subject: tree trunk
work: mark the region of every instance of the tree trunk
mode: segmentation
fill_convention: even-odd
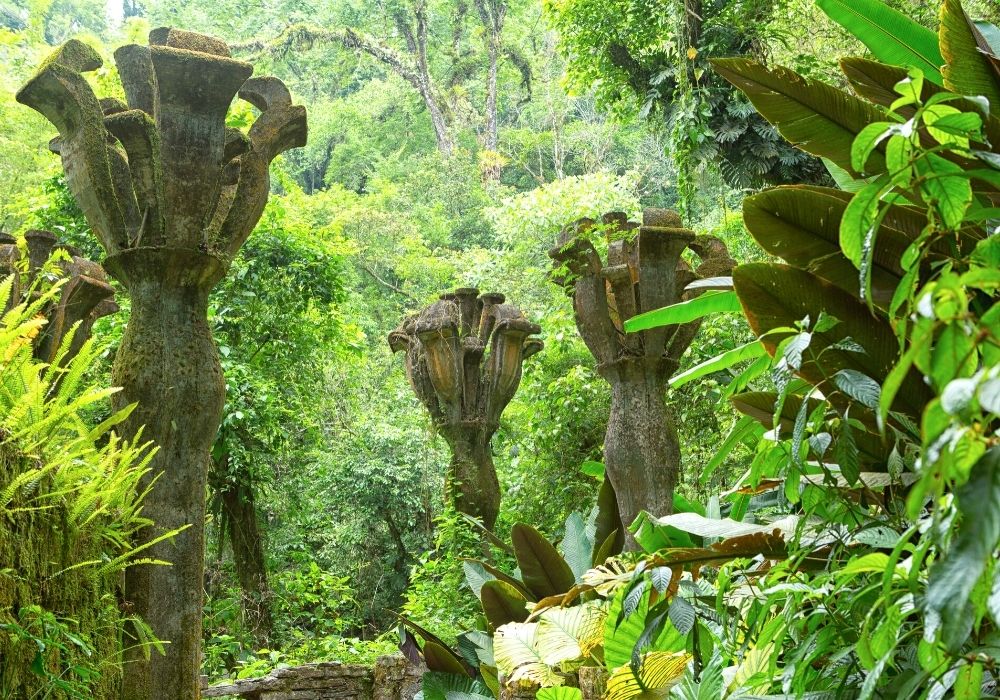
[[[243,595],[242,604],[246,626],[253,635],[259,646],[266,646],[265,642],[269,641],[273,626],[270,603],[272,595],[269,585],[263,549],[252,488],[246,483],[227,486],[222,492],[222,504],[225,511],[230,543],[237,575]]]
[[[221,420],[225,391],[218,355],[206,320],[209,291],[221,275],[221,267],[214,257],[186,250],[138,248],[108,258],[107,267],[130,290],[132,313],[116,357],[112,379],[123,390],[114,397],[115,409],[136,402],[138,406],[124,424],[125,435],[154,441],[158,448],[142,487],[152,486],[154,495],[145,500],[143,514],[155,523],[138,534],[137,547],[169,531],[186,527],[173,541],[162,542],[142,551],[139,556],[168,561],[172,565],[154,569],[153,565],[133,566],[126,571],[125,604],[148,624],[159,639],[167,641],[164,658],[153,651],[148,662],[135,645],[125,653],[128,670],[123,683],[123,700],[158,698],[198,698],[199,694],[203,594],[205,499],[210,448]]]
[[[497,518],[501,499],[500,489],[490,446],[490,438],[493,432],[478,422],[453,428],[441,429],[452,450],[452,456],[446,488],[458,511],[480,518],[486,528],[492,530]]]
[[[636,545],[628,529],[641,510],[647,510],[656,517],[672,513],[673,493],[680,467],[680,449],[673,418],[665,400],[666,378],[660,358],[623,360],[601,370],[611,385],[612,391],[610,416],[605,439],[605,468],[616,493],[628,548],[635,549]]]
[[[487,40],[489,61],[487,81],[486,114],[485,134],[483,146],[486,151],[488,160],[483,172],[484,178],[488,180],[498,180],[502,172],[498,158],[499,139],[498,134],[498,111],[497,100],[498,65],[500,50],[500,36],[489,36]]]
[[[448,157],[452,154],[454,147],[444,112],[437,101],[430,86],[428,85],[420,87],[420,92],[423,98],[432,122],[438,149],[443,156]]]
[[[484,145],[487,150],[496,151],[499,145],[498,130],[498,94],[498,64],[500,52],[500,37],[497,35],[488,37],[488,57],[489,62],[488,69],[486,107],[486,129]]]
[[[497,154],[499,145],[498,130],[498,67],[502,44],[502,33],[506,9],[505,3],[487,0],[476,0],[476,7],[484,30],[488,61],[483,148],[489,152],[487,163],[482,172],[485,179],[499,179],[501,170]]]

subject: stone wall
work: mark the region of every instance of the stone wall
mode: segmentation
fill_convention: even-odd
[[[421,678],[425,668],[412,666],[400,655],[380,657],[374,667],[333,663],[320,663],[276,670],[264,678],[238,681],[230,684],[203,688],[202,698],[242,698],[246,700],[412,700],[420,690]],[[578,679],[584,700],[600,700],[604,694],[604,674],[599,668],[583,668]],[[535,697],[535,690],[504,688],[501,694],[502,700],[529,700]],[[575,676],[569,685],[577,685]]]
[[[423,668],[409,665],[402,656],[388,656],[379,658],[374,667],[333,663],[320,663],[276,670],[264,678],[243,680],[230,684],[207,687],[202,690],[202,698],[242,698],[246,700],[411,700],[419,690]]]

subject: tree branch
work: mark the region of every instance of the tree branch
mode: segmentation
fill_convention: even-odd
[[[415,297],[401,288],[386,280],[381,277],[371,268],[365,262],[359,262],[362,269],[366,272],[378,283],[394,292],[403,296],[415,302],[419,302],[419,300]]]

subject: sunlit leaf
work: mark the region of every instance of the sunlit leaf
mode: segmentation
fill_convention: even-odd
[[[734,291],[708,291],[692,299],[637,315],[626,321],[624,326],[627,333],[631,333],[667,325],[680,324],[700,319],[713,314],[738,312],[740,308]]]
[[[581,659],[590,654],[602,642],[606,612],[602,604],[593,601],[567,608],[549,608],[539,617],[535,635],[535,645],[543,661],[550,666],[557,666],[565,662]]]
[[[535,645],[535,633],[538,623],[509,623],[498,628],[494,638],[494,655],[498,669],[508,683],[526,681],[540,685],[556,686],[563,685],[564,679],[553,669],[545,663]]]
[[[865,44],[875,57],[888,64],[919,68],[929,80],[942,84],[940,68],[944,63],[935,34],[900,12],[877,0],[817,0],[817,5],[828,15],[844,27]]]
[[[628,664],[613,670],[607,681],[607,700],[654,700],[667,698],[671,688],[679,682],[692,657],[686,652],[661,652],[653,651],[642,656],[637,678]]]

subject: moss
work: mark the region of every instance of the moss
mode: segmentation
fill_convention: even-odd
[[[69,504],[63,499],[54,499],[46,510],[37,510],[38,496],[52,491],[52,478],[44,477],[26,493],[21,489],[0,513],[0,588],[0,697],[13,700],[44,696],[43,688],[53,693],[44,697],[63,698],[82,697],[100,699],[117,697],[120,680],[119,658],[123,617],[117,605],[121,574],[96,575],[96,567],[83,567],[60,574],[68,566],[102,557],[102,542],[90,535],[75,532],[67,525]],[[37,465],[0,443],[0,492],[23,470]],[[36,659],[40,642],[45,646],[40,665]],[[55,678],[67,687],[56,687]]]

